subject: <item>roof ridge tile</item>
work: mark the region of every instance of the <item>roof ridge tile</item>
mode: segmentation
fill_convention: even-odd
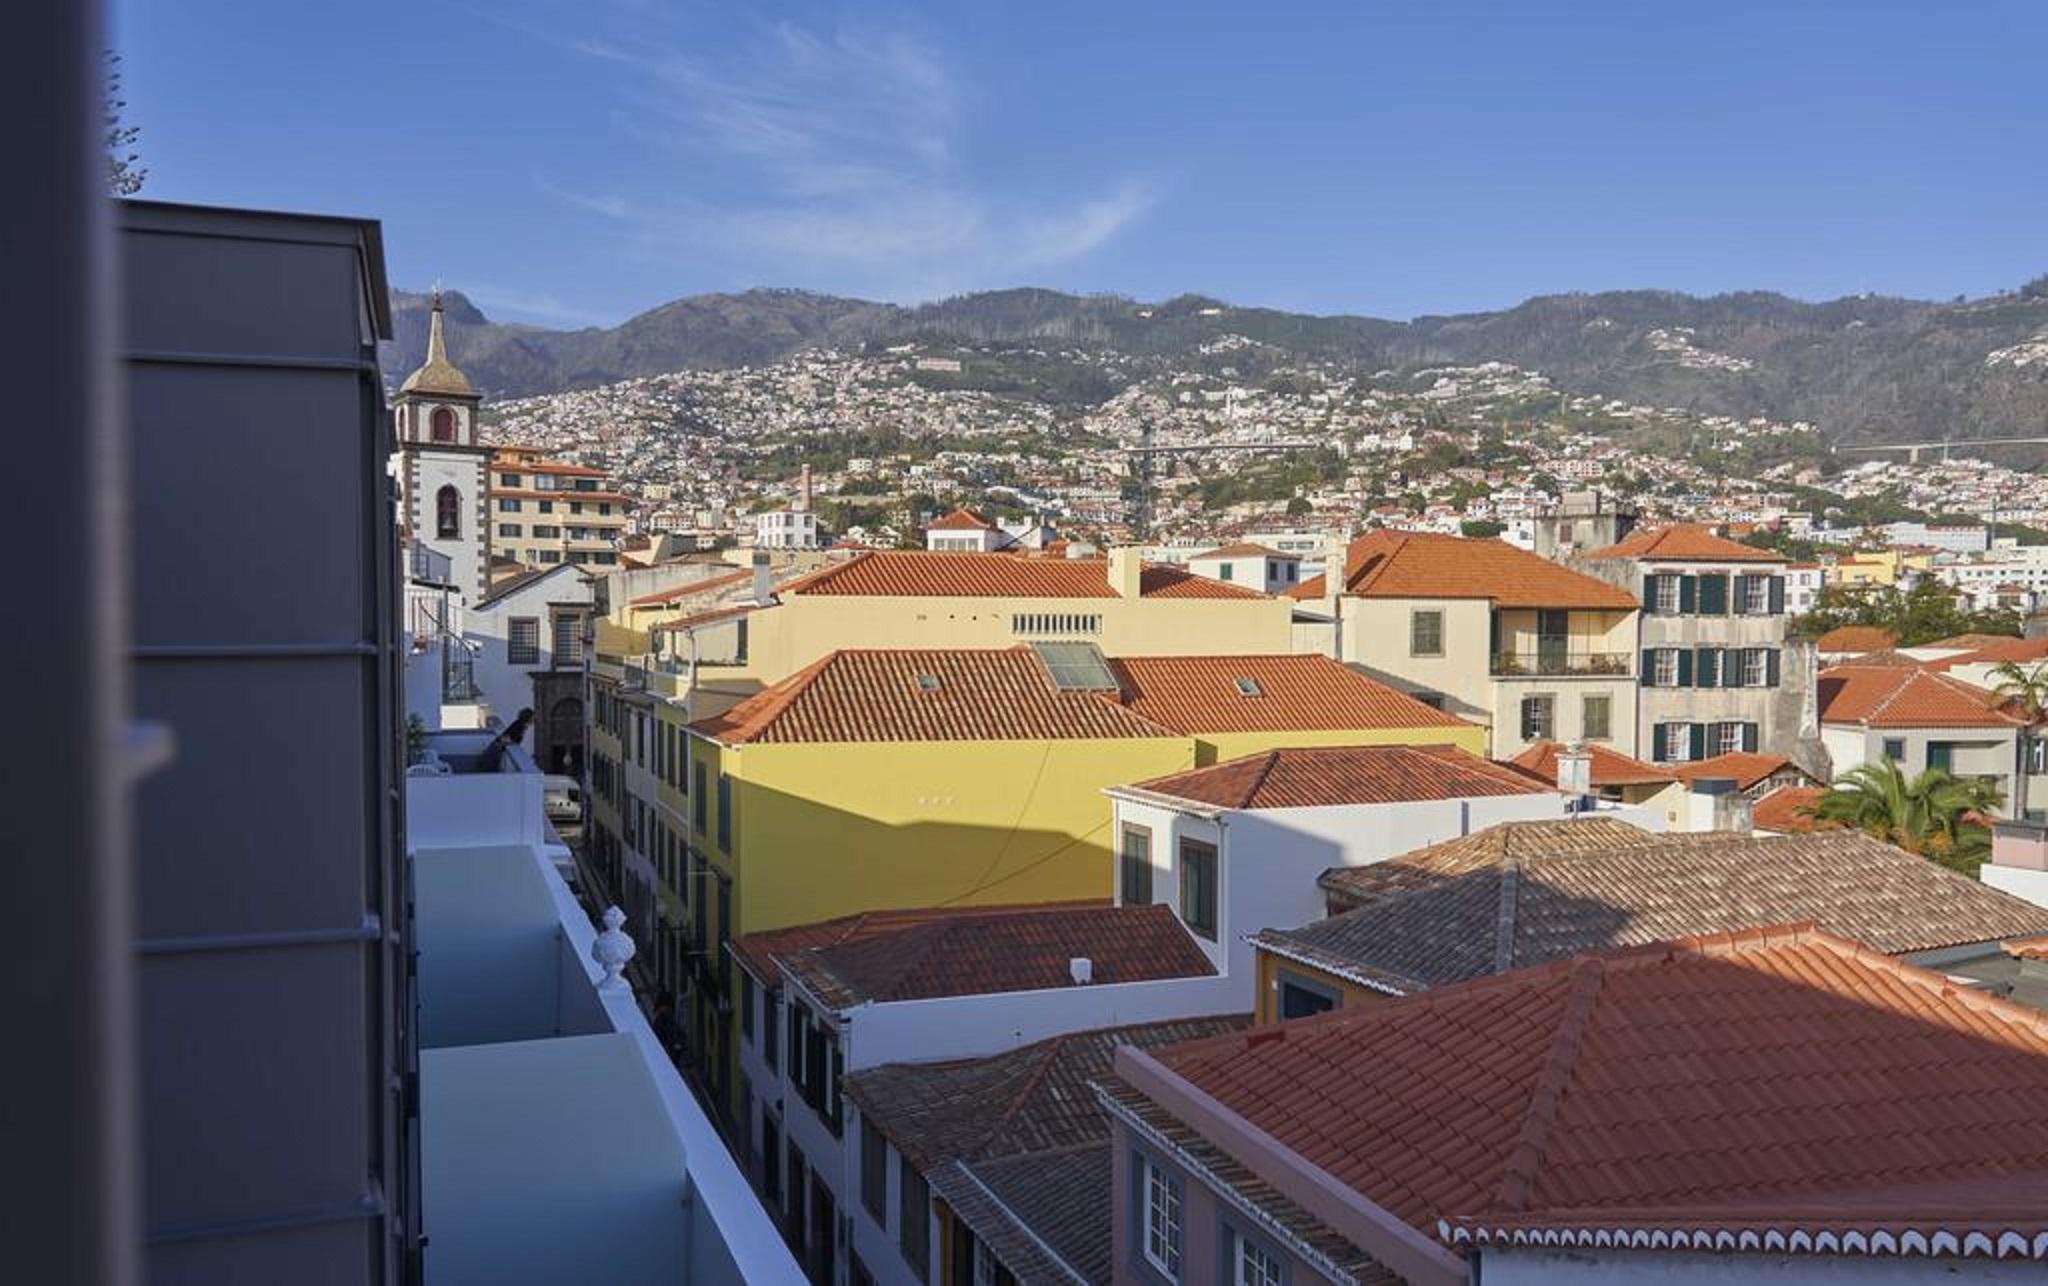
[[[1569,989],[1542,1067],[1533,1084],[1520,1131],[1504,1165],[1497,1200],[1500,1209],[1518,1212],[1527,1209],[1543,1159],[1545,1149],[1577,1063],[1580,1044],[1597,1004],[1605,979],[1606,961],[1597,956],[1573,960]]]

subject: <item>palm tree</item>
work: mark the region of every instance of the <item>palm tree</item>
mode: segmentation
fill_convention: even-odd
[[[2048,722],[2048,661],[2027,668],[2013,661],[2000,662],[1991,672],[1993,697],[2002,705],[2010,707],[2024,718],[2025,726],[2019,740],[2015,778],[2015,816],[2025,819],[2028,809],[2028,779],[2031,766],[2032,748],[2043,722]]]
[[[2003,803],[1998,788],[1981,779],[1957,777],[1943,769],[1929,768],[1909,780],[1894,761],[1886,760],[1861,765],[1846,772],[1805,810],[1815,820],[1853,827],[1909,851],[1971,874],[1989,852],[1990,833],[1984,821]]]

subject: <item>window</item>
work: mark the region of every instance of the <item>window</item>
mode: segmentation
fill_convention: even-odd
[[[540,550],[535,552],[539,562],[543,564],[558,564],[563,560],[560,551],[554,550]]]
[[[1338,996],[1334,991],[1289,973],[1283,972],[1278,976],[1278,1015],[1283,1020],[1310,1016],[1333,1009],[1338,1005]]]
[[[500,498],[497,503],[497,510],[502,513],[516,513],[521,512],[522,502],[516,499]]]
[[[515,473],[501,473],[500,478],[500,485],[507,488],[517,488],[522,486],[522,475]]]
[[[1554,697],[1547,695],[1531,695],[1523,698],[1521,704],[1521,736],[1523,741],[1535,741],[1553,739],[1555,730]]]
[[[1677,649],[1662,648],[1653,650],[1653,665],[1652,686],[1671,687],[1678,685],[1679,653]]]
[[[1233,580],[1234,566],[1231,562],[1226,561],[1220,564],[1220,574],[1219,578],[1221,581],[1228,582]]]
[[[543,514],[552,514],[554,511],[554,502],[550,500],[540,500],[536,502],[537,504],[537,511]]]
[[[1762,615],[1770,612],[1770,578],[1762,576],[1745,576],[1740,579],[1742,590],[1741,611],[1746,614]]]
[[[721,773],[718,780],[718,796],[717,843],[721,852],[731,853],[733,815],[731,780],[726,774]]]
[[[899,1153],[899,1243],[904,1257],[921,1281],[927,1279],[929,1267],[928,1186],[926,1180]]]
[[[461,495],[453,485],[443,485],[436,494],[436,538],[447,539],[461,538]]]
[[[693,829],[700,835],[706,832],[707,824],[708,793],[707,786],[707,767],[703,762],[699,762],[694,765],[695,793],[693,808]]]
[[[1234,680],[1234,686],[1241,696],[1250,697],[1258,697],[1263,695],[1262,690],[1255,679],[1248,677],[1239,677]]]
[[[497,534],[502,538],[520,538],[523,534],[523,528],[521,524],[511,523],[500,523],[497,528]]]
[[[1739,722],[1721,722],[1713,725],[1713,755],[1737,753],[1744,749],[1744,725]]]
[[[1287,1277],[1284,1264],[1275,1251],[1227,1226],[1225,1235],[1229,1266],[1228,1283],[1232,1286],[1284,1286]]]
[[[577,502],[571,501],[569,504],[569,512],[574,515],[583,513],[584,509],[582,502]]]
[[[1202,841],[1183,839],[1180,844],[1180,882],[1181,916],[1191,931],[1212,941],[1217,939],[1217,855],[1215,847]]]
[[[1153,899],[1153,868],[1151,856],[1151,832],[1143,827],[1126,826],[1122,832],[1121,883],[1121,902],[1127,905],[1149,904]]]
[[[1416,610],[1411,613],[1411,655],[1418,657],[1441,657],[1444,651],[1443,631],[1444,615],[1441,610],[1430,609],[1426,610]]]
[[[1768,652],[1764,649],[1745,649],[1742,654],[1742,662],[1743,666],[1742,681],[1743,686],[1754,687],[1766,686]]]
[[[1653,597],[1654,611],[1658,614],[1666,615],[1677,614],[1679,610],[1679,597],[1680,579],[1677,575],[1663,574],[1651,578],[1654,586]]]
[[[1101,631],[1101,616],[1097,614],[1073,613],[1019,613],[1012,616],[1012,633],[1018,635],[1098,635]]]
[[[457,425],[455,412],[447,406],[437,406],[430,415],[431,436],[433,441],[444,443],[456,442],[457,435]]]
[[[534,525],[533,530],[533,536],[537,539],[550,539],[559,538],[561,531],[560,527],[556,525]]]
[[[1653,728],[1653,760],[1660,762],[1677,762],[1690,760],[1695,757],[1692,752],[1692,724],[1683,722],[1658,723]]]
[[[1724,573],[1709,573],[1698,576],[1698,601],[1699,613],[1703,615],[1725,615],[1728,610],[1728,595],[1729,577]]]
[[[1582,705],[1582,737],[1591,740],[1606,740],[1612,738],[1611,719],[1612,697],[1604,695],[1585,695]]]
[[[508,621],[508,663],[512,665],[536,665],[539,661],[539,620],[533,617],[513,617]]]
[[[1014,1278],[1000,1263],[986,1243],[977,1238],[971,1242],[971,1286],[1013,1286]]]
[[[762,996],[762,1035],[761,1050],[764,1063],[771,1071],[777,1067],[779,1054],[780,1033],[779,1003],[774,989],[764,989]]]
[[[861,1129],[861,1193],[863,1205],[881,1228],[887,1230],[887,1166],[888,1148],[885,1137],[864,1114]]]
[[[765,1100],[761,1116],[762,1156],[762,1194],[765,1203],[771,1206],[778,1204],[781,1194],[781,1157],[778,1126],[776,1120],[769,1112]]]
[[[745,970],[741,970],[739,980],[739,997],[741,1028],[741,1034],[744,1042],[752,1044],[755,1030],[755,987],[752,975]]]
[[[1903,738],[1885,738],[1882,743],[1882,754],[1885,759],[1902,764],[1906,756],[1906,744]]]
[[[1181,1268],[1183,1235],[1180,1184],[1147,1155],[1140,1153],[1134,1156],[1134,1170],[1139,1189],[1139,1207],[1144,1214],[1139,1229],[1139,1249],[1146,1263],[1170,1280],[1178,1280]]]
[[[553,624],[554,662],[558,666],[571,666],[580,665],[582,660],[582,618],[574,614],[560,614],[555,617]]]

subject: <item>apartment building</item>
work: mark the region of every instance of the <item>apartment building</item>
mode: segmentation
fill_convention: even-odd
[[[1638,754],[1637,683],[1638,601],[1630,591],[1495,540],[1380,530],[1350,543],[1342,569],[1305,581],[1290,594],[1304,619],[1302,641],[1446,711],[1489,727],[1489,753],[1506,758],[1541,740],[1605,742],[1628,754]]]
[[[2025,1280],[2048,1259],[2048,1227],[2036,1196],[2048,1179],[2048,1036],[2038,1012],[1805,925],[1696,936],[1648,949],[1600,951],[1407,998],[1174,1046],[1120,1049],[1096,1092],[1112,1120],[1113,1282],[1394,1281],[1440,1286],[1665,1280]]]
[[[605,569],[619,564],[618,545],[630,517],[631,501],[602,470],[565,463],[532,448],[501,447],[491,450],[489,462],[489,509],[492,551],[530,568],[543,570],[563,563]]]
[[[1821,737],[1836,776],[1864,764],[1890,761],[1909,777],[1931,768],[1988,782],[1999,791],[2007,811],[2015,805],[2022,764],[2023,717],[2003,708],[1988,689],[1910,663],[1884,664],[1851,662],[1821,671],[1818,687]],[[2024,765],[2029,801],[2048,799],[2048,782],[2040,742],[2033,742]]]
[[[1659,763],[1699,760],[1730,753],[1790,753],[1801,731],[1803,695],[1809,685],[1806,653],[1787,654],[1786,560],[1780,555],[1725,539],[1701,524],[1682,524],[1635,531],[1619,543],[1584,554],[1581,566],[1642,592],[1637,744],[1644,757]]]

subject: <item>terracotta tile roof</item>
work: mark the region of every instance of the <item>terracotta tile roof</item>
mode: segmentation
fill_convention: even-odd
[[[1573,959],[1433,992],[1156,1051],[1156,1064],[1313,1166],[1413,1226],[1454,1240],[1479,1228],[1496,1237],[1526,1225],[1705,1224],[1745,1208],[1749,1218],[1829,1225],[1913,1209],[1901,1193],[1946,1185],[1983,1192],[2004,1178],[2009,1198],[1949,1205],[1960,1216],[2024,1220],[2023,1248],[2048,1224],[2041,1198],[2048,1175],[2048,1018],[1805,925],[1783,925]],[[1141,1087],[1154,1072],[1129,1055],[1117,1064],[1122,1083]]]
[[[1585,749],[1590,759],[1591,784],[1595,786],[1655,785],[1673,783],[1679,777],[1674,770],[1645,763],[1599,743],[1587,743]],[[1554,786],[1557,779],[1557,757],[1561,747],[1559,742],[1547,740],[1533,743],[1510,762]]]
[[[1107,1141],[975,1163],[956,1161],[937,1166],[926,1176],[932,1194],[950,1207],[951,1211],[1020,1283],[1080,1282],[1085,1286],[1109,1286],[1114,1277],[1114,1244],[1111,1193],[1114,1165]]]
[[[1823,634],[1814,641],[1817,650],[1824,653],[1859,653],[1877,651],[1894,647],[1898,638],[1893,631],[1879,627],[1851,625],[1839,627]]]
[[[1550,793],[1545,786],[1454,746],[1344,746],[1278,749],[1187,772],[1141,781],[1133,789],[1223,808],[1250,809],[1358,805],[1510,795],[1539,795]]]
[[[714,717],[690,725],[694,730],[727,744],[960,740],[1108,739],[1235,732],[1469,728],[1467,724],[1321,655],[1112,658],[1105,663],[1120,689],[1116,692],[1057,691],[1031,647],[1003,649],[855,650],[836,652]],[[1256,696],[1239,689],[1241,678],[1256,685]]]
[[[1821,786],[1788,786],[1775,789],[1753,803],[1752,810],[1752,825],[1755,829],[1783,833],[1802,833],[1840,828],[1837,823],[1823,823],[1807,815],[1807,810],[1826,792]]]
[[[704,594],[732,587],[750,581],[752,577],[752,570],[740,570],[730,573],[687,582],[665,589],[638,596],[628,601],[631,607],[652,607],[669,605]]]
[[[1807,918],[1894,955],[2048,931],[2048,908],[2037,907],[1856,831],[1834,832],[1754,838],[1740,834],[1676,835],[1600,849],[1542,852],[1529,845],[1443,852],[1448,844],[1345,876],[1326,875],[1326,890],[1366,901],[1356,909],[1294,929],[1268,929],[1253,937],[1261,947],[1385,989],[1408,993],[1587,951]],[[1528,828],[1586,825],[1576,821],[1508,824]]]
[[[895,908],[863,912],[810,923],[744,934],[729,940],[726,949],[764,985],[780,986],[780,959],[805,950],[859,942],[937,920],[966,915],[983,915],[1047,909],[1091,909],[1113,905],[1107,898],[1047,903],[996,904],[974,907]]]
[[[1286,591],[1286,597],[1298,600],[1322,599],[1326,591],[1327,579],[1323,573],[1302,580],[1295,586]]]
[[[1298,555],[1281,552],[1255,543],[1236,543],[1189,555],[1189,561],[1247,557],[1263,557],[1299,561]]]
[[[1246,1029],[1249,1015],[1224,1015],[1091,1029],[1051,1037],[988,1057],[933,1062],[889,1064],[847,1074],[842,1083],[844,1095],[921,1171],[951,1160],[977,1161],[1105,1142],[1110,1124],[1086,1084],[1109,1072],[1118,1045],[1154,1048]]]
[[[994,525],[966,508],[956,508],[955,510],[929,524],[926,530],[949,531],[972,531],[991,530]]]
[[[1475,539],[1426,533],[1377,530],[1350,543],[1345,564],[1345,593],[1367,597],[1436,599],[1485,598],[1500,606],[1629,610],[1639,606],[1634,594],[1495,539]],[[1310,580],[1292,592],[1297,597],[1321,596],[1321,586],[1309,595]]]
[[[1033,908],[991,912],[966,910],[839,943],[780,954],[780,964],[822,1003],[839,1010],[862,1004],[1075,987],[1070,971],[1071,960],[1087,957],[1092,963],[1092,986],[1126,982],[1215,976],[1214,967],[1178,917],[1163,903],[1145,905]]]
[[[1999,638],[1979,645],[1965,655],[1945,658],[1943,663],[1949,666],[1979,663],[1994,664],[2010,661],[2024,664],[2048,659],[2048,636],[2033,638]],[[1929,647],[1946,646],[1930,643]]]
[[[1812,778],[1785,756],[1753,752],[1733,752],[1674,766],[1680,779],[1689,782],[1705,779],[1725,778],[1734,780],[1738,790],[1746,791],[1775,774],[1788,770],[1799,771],[1807,780]]]
[[[1317,881],[1336,906],[1355,907],[1401,894],[1436,888],[1457,877],[1566,854],[1608,852],[1627,848],[1672,845],[1691,846],[1740,840],[1742,836],[1715,832],[1655,833],[1613,817],[1593,816],[1498,823],[1466,835],[1432,844],[1372,865],[1327,869]]]
[[[1118,597],[1108,578],[1107,559],[1037,558],[1001,553],[890,550],[863,552],[790,583],[782,592],[803,595],[842,595],[876,597],[994,597],[1072,599],[1102,599]],[[1179,568],[1149,565],[1141,571],[1140,594],[1147,598],[1263,599],[1268,596],[1249,588],[1210,580]]]
[[[1990,691],[1929,670],[1850,663],[1821,671],[1817,684],[1818,715],[1823,723],[1858,725],[1869,728],[1974,727],[2008,728],[2021,721],[1999,710]]]
[[[1108,664],[1123,682],[1126,707],[1135,714],[1186,734],[1251,731],[1323,731],[1394,728],[1465,730],[1472,726],[1319,653],[1253,656],[1114,657]],[[1258,695],[1245,695],[1237,685],[1241,678],[1256,683]]]
[[[1163,738],[1180,734],[1094,692],[1054,690],[1035,654],[1028,648],[1009,649],[853,650],[835,652],[719,714],[690,724],[692,730],[726,744],[777,743]]]
[[[1973,652],[1988,648],[2028,641],[2007,635],[1980,633],[1965,633],[1916,646],[1931,649],[1951,650],[1961,652]]]
[[[1704,524],[1682,523],[1662,527],[1639,529],[1615,544],[1587,553],[1584,557],[1591,559],[1633,558],[1651,561],[1786,563],[1785,557],[1772,551],[1726,539]]]
[[[751,603],[739,603],[678,618],[655,622],[647,628],[654,633],[683,631],[729,619],[749,615],[762,609],[762,605]]]

